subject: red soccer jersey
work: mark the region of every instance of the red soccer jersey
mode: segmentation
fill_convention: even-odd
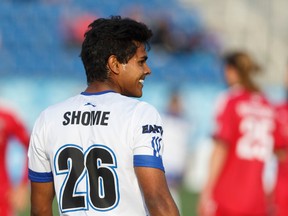
[[[216,129],[213,135],[214,138],[220,140],[228,145],[228,154],[223,169],[215,186],[214,195],[215,200],[218,204],[219,209],[225,212],[236,213],[232,215],[266,215],[266,206],[265,195],[262,180],[264,162],[272,153],[274,142],[273,132],[275,127],[275,113],[272,107],[262,94],[252,93],[239,88],[230,90],[221,98],[216,115]]]
[[[288,214],[288,160],[286,157],[286,160],[278,162],[278,170],[274,193],[275,197],[276,209],[276,215],[279,216],[287,216]],[[287,150],[288,146],[288,102],[283,104],[276,107],[277,113],[276,118],[277,116],[277,121],[279,124],[279,143],[283,145]]]
[[[26,150],[29,144],[29,136],[28,132],[24,126],[18,118],[12,112],[5,109],[0,108],[0,195],[1,193],[0,200],[0,215],[5,216],[12,215],[12,210],[9,201],[8,194],[12,186],[9,177],[6,162],[7,153],[7,149],[9,141],[12,137],[18,139],[21,144],[25,145]],[[26,181],[29,179],[25,176],[22,181]]]

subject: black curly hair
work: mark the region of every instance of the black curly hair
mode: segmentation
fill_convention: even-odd
[[[121,16],[111,16],[108,18],[101,18],[97,19],[90,24],[88,30],[85,34],[85,38],[83,42],[80,56],[82,60],[86,73],[88,85],[94,81],[105,81],[108,77],[108,72],[107,63],[110,56],[114,54],[120,63],[127,63],[133,56],[135,54],[139,44],[144,44],[147,50],[150,50],[149,40],[152,36],[152,31],[144,24],[129,18],[121,18]]]

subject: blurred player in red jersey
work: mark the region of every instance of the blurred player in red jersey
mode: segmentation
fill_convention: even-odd
[[[25,150],[27,151],[29,143],[29,136],[28,131],[20,120],[13,111],[9,108],[0,107],[0,195],[0,216],[10,216],[14,215],[18,211],[23,211],[26,206],[28,195],[28,183],[27,166],[24,174],[18,186],[13,185],[12,180],[9,175],[8,168],[6,163],[7,159],[7,150],[9,143],[9,141],[13,138],[17,139],[19,142],[25,146]],[[19,172],[21,171],[19,168]]]
[[[274,192],[275,216],[288,216],[288,185],[287,187],[288,180],[288,153],[287,155],[288,149],[288,76],[287,76],[285,89],[286,91],[286,99],[283,103],[276,106],[277,114],[276,116],[280,126],[279,132],[280,142],[285,148],[279,148],[275,150],[278,159],[278,163],[277,176],[275,184]]]
[[[270,157],[273,151],[274,141],[275,115],[273,107],[268,101],[261,91],[253,81],[251,75],[260,70],[258,66],[246,52],[235,52],[227,55],[224,59],[225,67],[224,71],[229,90],[219,98],[216,111],[216,127],[213,134],[213,140],[214,144],[210,160],[208,178],[200,197],[198,210],[200,216],[264,216],[268,214],[266,196],[263,185],[262,179],[265,161]]]

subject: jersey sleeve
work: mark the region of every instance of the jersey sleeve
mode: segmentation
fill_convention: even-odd
[[[163,146],[163,142],[162,138],[163,132],[162,121],[160,116],[157,110],[152,106],[146,103],[141,102],[136,109],[132,119],[133,142],[132,146],[134,157],[134,167],[149,167],[156,168],[160,169],[164,171],[163,160],[162,162]]]
[[[275,118],[276,126],[274,132],[275,143],[274,148],[276,149],[280,149],[284,148],[287,149],[288,147],[288,106],[284,106],[276,106],[275,110],[277,111],[275,112],[276,116]]]
[[[232,142],[232,132],[231,128],[233,125],[233,110],[234,108],[232,107],[229,99],[229,95],[223,94],[218,99],[216,104],[215,117],[214,116],[215,120],[214,130],[212,135],[213,139],[219,140],[225,143],[226,144],[228,144]]]
[[[28,176],[31,181],[36,182],[48,182],[53,181],[53,177],[52,172],[49,161],[48,156],[45,152],[45,127],[44,114],[42,113],[35,123],[33,129],[30,139],[30,143],[28,151]]]

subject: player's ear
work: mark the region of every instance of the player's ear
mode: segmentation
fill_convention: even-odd
[[[116,74],[119,74],[119,68],[120,64],[117,59],[115,55],[111,55],[108,59],[108,67],[110,71]]]

